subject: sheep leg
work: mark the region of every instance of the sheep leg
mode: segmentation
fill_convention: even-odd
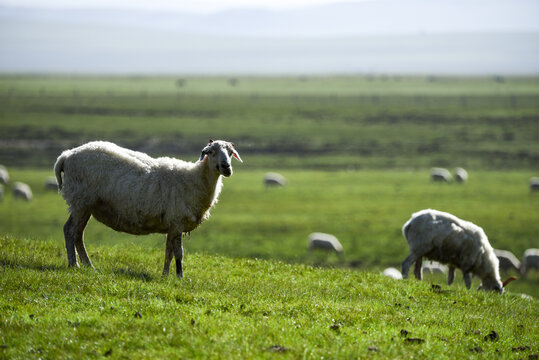
[[[414,274],[417,280],[422,280],[422,257],[418,257],[415,263]]]
[[[69,266],[78,266],[75,249],[74,231],[73,230],[75,219],[74,221],[73,215],[70,215],[63,228],[65,240],[65,245],[67,253],[68,263]]]
[[[83,237],[84,229],[89,219],[90,215],[88,214],[80,215],[72,212],[63,228],[64,232],[66,248],[69,266],[78,266],[75,248],[76,247],[82,262],[86,265],[92,266],[83,244]]]
[[[173,239],[175,263],[176,263],[176,274],[178,278],[182,278],[183,276],[183,270],[182,265],[183,255],[182,234],[180,233],[179,235],[174,237]]]
[[[416,259],[414,254],[412,253],[403,261],[402,266],[402,274],[404,279],[408,278],[408,273],[412,263],[414,263]]]
[[[453,283],[455,274],[455,268],[454,266],[450,266],[448,272],[448,285],[451,285]]]
[[[471,285],[471,277],[469,272],[463,272],[463,276],[465,283],[466,288],[469,289],[470,289]]]
[[[84,241],[84,230],[90,218],[90,214],[88,214],[81,218],[80,217],[80,222],[75,229],[76,230],[74,239],[76,250],[79,256],[81,263],[92,268],[94,268],[92,264],[85,248]]]
[[[164,276],[168,276],[169,272],[170,264],[174,253],[173,246],[173,238],[171,235],[167,234],[166,240],[165,261],[162,275]]]

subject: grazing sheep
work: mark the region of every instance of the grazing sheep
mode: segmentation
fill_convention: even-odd
[[[532,269],[539,270],[539,249],[533,248],[529,249],[527,249],[524,253],[522,262],[521,271],[521,272],[524,278],[525,277],[531,268]]]
[[[471,283],[470,272],[482,280],[481,288],[487,290],[496,290],[503,294],[503,286],[500,279],[497,259],[487,237],[481,228],[470,222],[462,220],[448,213],[430,209],[425,209],[413,214],[411,218],[403,225],[402,232],[410,248],[410,254],[402,263],[402,277],[407,278],[410,266],[415,262],[414,273],[417,279],[422,279],[422,261],[423,257],[449,265],[448,284],[452,283],[454,279],[454,267],[460,268],[463,273],[466,287],[470,289]]]
[[[507,250],[493,249],[499,261],[499,269],[503,271],[508,271],[513,270],[520,274],[521,263],[514,254]]]
[[[166,248],[163,275],[168,275],[173,254],[176,262],[176,273],[179,278],[183,276],[182,261],[183,257],[182,234],[194,230],[210,215],[209,211],[216,203],[222,187],[222,176],[228,177],[232,175],[231,157],[235,157],[238,161],[243,162],[231,142],[210,140],[209,144],[203,149],[199,161],[193,163],[167,157],[153,158],[143,153],[123,148],[108,142],[91,142],[76,148],[64,151],[58,158],[54,168],[58,185],[64,198],[69,206],[70,216],[64,226],[64,232],[69,266],[77,266],[76,251],[82,263],[93,267],[84,246],[83,234],[85,226],[91,216],[114,230],[139,235],[154,233],[166,233]]]
[[[264,185],[267,187],[281,187],[286,185],[287,181],[282,175],[277,173],[270,172],[265,174],[264,179]]]
[[[45,190],[50,191],[58,191],[58,186],[57,181],[55,177],[48,177],[45,182],[44,185]]]
[[[13,188],[13,195],[15,199],[19,198],[29,202],[32,200],[33,196],[32,191],[29,185],[26,184],[21,182],[15,182]]]
[[[468,179],[468,174],[466,170],[460,167],[458,167],[454,169],[454,176],[455,180],[459,183],[463,183],[467,181]]]
[[[436,168],[431,168],[430,175],[432,181],[439,182],[451,182],[452,178],[450,172],[446,169],[442,168],[438,168],[434,167]]]
[[[308,246],[309,252],[316,249],[320,249],[329,252],[335,252],[341,257],[343,253],[343,248],[341,244],[336,237],[330,234],[316,232],[310,234],[308,238]]]
[[[2,165],[0,165],[0,184],[4,184],[4,185],[9,183],[9,174],[6,167]]]
[[[402,279],[402,275],[400,271],[397,269],[393,267],[391,267],[384,269],[383,274],[383,275],[389,277],[393,279],[398,280]]]
[[[538,191],[539,189],[539,177],[532,177],[531,179],[530,177],[529,187],[530,185],[530,190],[531,192]]]

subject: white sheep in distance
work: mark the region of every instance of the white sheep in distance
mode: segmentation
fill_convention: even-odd
[[[539,177],[532,177],[529,182],[530,192],[539,191]]]
[[[503,271],[508,271],[513,270],[520,274],[521,264],[520,262],[512,252],[506,250],[494,249],[494,251],[499,261],[499,269]]]
[[[285,178],[281,174],[272,172],[269,172],[265,174],[264,179],[264,185],[267,187],[280,187],[285,186],[287,182]]]
[[[343,248],[341,244],[335,236],[330,234],[322,233],[318,232],[314,232],[309,235],[308,240],[308,247],[309,251],[317,249],[323,250],[329,252],[334,252],[340,256],[344,255],[343,254]]]
[[[57,181],[55,177],[47,177],[44,184],[44,189],[48,191],[53,191],[57,192],[58,190],[58,186]]]
[[[9,183],[9,175],[8,171],[6,167],[2,165],[0,165],[0,184],[4,184],[4,185]]]
[[[402,279],[402,275],[400,271],[397,269],[393,267],[389,267],[385,269],[384,270],[382,274],[387,277],[389,277],[393,279],[398,280]]]
[[[527,249],[524,253],[522,263],[521,272],[524,278],[526,276],[530,269],[532,269],[539,270],[539,249],[533,248],[529,249]]]
[[[457,266],[462,270],[466,287],[470,289],[471,283],[470,273],[479,277],[482,282],[480,288],[487,290],[495,290],[503,294],[503,285],[500,279],[498,265],[498,260],[482,228],[472,223],[458,218],[448,213],[430,209],[425,209],[413,214],[411,218],[403,225],[402,232],[410,248],[410,255],[402,262],[402,273],[404,278],[408,277],[409,268],[415,262],[414,274],[418,280],[422,278],[422,257],[449,265],[448,284],[452,283],[454,279],[454,270]]]
[[[182,234],[194,230],[210,215],[209,211],[216,203],[222,187],[222,176],[228,177],[232,175],[231,157],[235,157],[238,161],[243,162],[232,143],[220,140],[216,141],[210,140],[209,144],[203,148],[199,161],[194,163],[166,157],[153,158],[145,154],[120,147],[112,143],[99,141],[91,142],[76,148],[64,151],[58,158],[54,168],[59,189],[69,208],[70,216],[64,226],[64,232],[69,266],[77,266],[76,251],[84,265],[93,267],[85,249],[83,235],[84,229],[91,216],[114,230],[139,235],[154,233],[166,233],[166,248],[163,275],[168,275],[173,254],[176,262],[176,273],[179,278],[183,276],[182,261],[183,257]]]
[[[448,271],[448,267],[435,261],[429,261],[424,261],[422,271],[424,272],[426,271],[432,274],[446,274]]]
[[[31,189],[30,186],[24,183],[20,182],[15,182],[13,186],[13,195],[15,199],[19,198],[28,202],[30,202],[33,198],[33,194]]]
[[[468,179],[468,173],[464,168],[458,167],[454,169],[454,176],[455,180],[459,183],[463,183],[467,181]]]
[[[434,167],[435,168],[431,168],[430,173],[431,180],[437,182],[451,182],[452,178],[450,173],[447,169]]]

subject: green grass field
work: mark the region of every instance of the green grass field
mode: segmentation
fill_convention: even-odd
[[[539,193],[530,193],[528,182],[539,170],[539,77],[448,78],[383,76],[268,78],[187,77],[127,78],[22,76],[0,76],[0,163],[8,166],[12,180],[31,184],[35,199],[29,203],[14,200],[7,185],[0,208],[0,358],[160,358],[171,355],[182,358],[409,358],[528,357],[539,352],[537,320],[538,300],[521,298],[521,292],[539,298],[539,272],[511,283],[503,296],[475,291],[479,281],[475,279],[470,291],[465,290],[460,272],[454,285],[448,288],[444,276],[427,275],[425,281],[392,281],[379,275],[386,266],[398,267],[409,251],[400,229],[413,212],[427,207],[447,211],[483,227],[493,247],[510,250],[519,258],[526,248],[539,247]],[[44,184],[60,151],[90,140],[109,140],[156,156],[167,155],[195,161],[209,137],[233,140],[245,163],[234,163],[235,174],[224,182],[224,189],[210,219],[184,240],[186,280],[160,279],[165,243],[162,235],[136,236],[115,232],[91,219],[85,234],[86,246],[97,271],[68,269],[62,230],[68,208],[59,194],[44,190]],[[316,231],[336,234],[345,249],[344,258],[307,251],[307,235]],[[429,181],[430,166],[466,167],[471,177],[466,184],[442,184]],[[265,189],[262,180],[266,171],[280,171],[288,180],[287,187]],[[494,329],[500,336],[495,342],[483,340]],[[426,340],[418,344],[406,338]]]
[[[172,277],[163,280],[155,270],[161,266],[162,251],[124,245],[99,247],[93,251],[97,271],[86,269],[68,269],[65,265],[62,245],[49,241],[22,240],[9,237],[0,237],[0,270],[0,357],[13,359],[44,358],[166,358],[305,358],[309,359],[346,358],[434,358],[445,359],[468,358],[533,358],[539,352],[537,312],[539,302],[510,293],[501,296],[491,293],[468,291],[458,286],[450,288],[425,281],[396,281],[371,272],[336,269],[319,269],[303,265],[290,265],[273,260],[239,259],[190,253],[185,257],[187,278],[180,281]]]

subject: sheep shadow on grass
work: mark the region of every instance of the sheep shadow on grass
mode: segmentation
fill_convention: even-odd
[[[0,267],[15,269],[25,269],[41,271],[57,271],[63,269],[64,267],[53,264],[46,264],[31,262],[17,261],[10,259],[0,258]]]
[[[137,270],[129,268],[123,267],[121,268],[117,268],[112,270],[115,275],[117,275],[128,278],[141,280],[145,282],[150,282],[156,279],[156,277],[148,272],[141,270]]]

